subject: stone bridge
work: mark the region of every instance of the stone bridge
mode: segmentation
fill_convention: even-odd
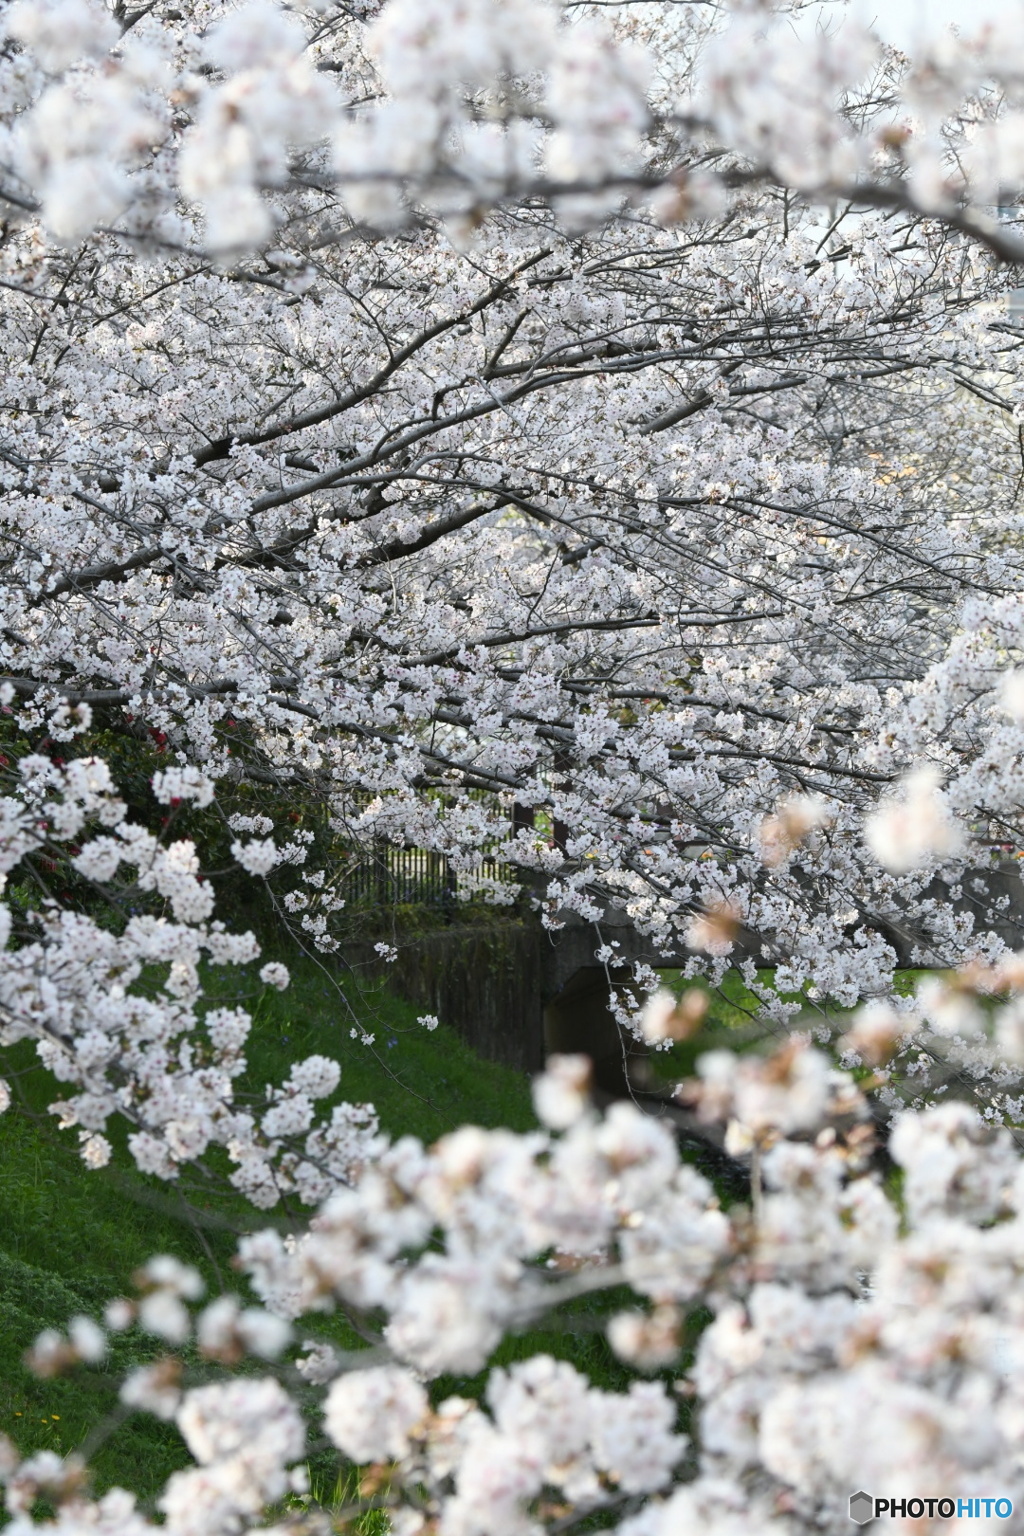
[[[630,1060],[638,1051],[630,1041],[628,1053],[608,1003],[609,983],[626,985],[637,962],[666,967],[682,964],[685,958],[663,955],[638,933],[623,909],[609,906],[598,926],[566,913],[563,928],[549,933],[535,917],[497,918],[487,923],[459,923],[414,935],[388,934],[399,955],[394,964],[383,964],[370,939],[344,945],[344,957],[356,972],[386,981],[399,994],[453,1027],[484,1057],[529,1072],[539,1071],[548,1053],[572,1051],[589,1055],[594,1061],[597,1086],[610,1094],[625,1092]],[[615,945],[616,961],[606,968],[594,958],[600,943]]]
[[[608,1006],[609,985],[627,985],[635,962],[665,969],[683,965],[687,956],[664,954],[638,933],[624,909],[609,904],[597,925],[563,913],[563,927],[550,933],[534,917],[498,918],[486,923],[451,925],[414,936],[387,935],[399,950],[396,964],[383,966],[370,939],[345,946],[345,957],[357,970],[384,978],[399,994],[456,1029],[482,1056],[529,1073],[539,1070],[549,1052],[581,1052],[595,1062],[595,1082],[602,1093],[617,1096],[644,1077],[635,1070],[644,1052],[630,1040],[625,1041]],[[1016,861],[1000,868],[964,875],[956,910],[974,910],[978,920],[996,908],[994,927],[1013,949],[1024,947],[1024,886]],[[912,964],[915,934],[864,915],[864,921],[881,929],[905,966]],[[741,932],[736,948],[763,963],[758,936]],[[606,968],[594,957],[600,943],[615,945],[616,963]],[[932,894],[945,904],[951,899],[945,887],[936,881]]]
[[[656,949],[650,939],[639,934],[624,908],[608,904],[598,924],[586,922],[574,914],[561,914],[565,925],[555,933],[542,932],[539,1031],[544,1055],[559,1052],[588,1054],[594,1063],[594,1082],[599,1091],[618,1097],[639,1077],[636,1070],[644,1049],[622,1033],[608,1004],[609,988],[628,985],[637,962],[661,969],[681,967],[689,956],[667,954]],[[605,966],[594,957],[600,943],[614,947],[615,959]]]

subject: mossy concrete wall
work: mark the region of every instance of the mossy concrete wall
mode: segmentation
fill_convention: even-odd
[[[354,938],[344,945],[343,954],[358,972],[386,983],[397,994],[454,1029],[486,1059],[532,1073],[541,1069],[548,1052],[579,1052],[593,1059],[596,1086],[615,1097],[628,1092],[636,1050],[622,1033],[608,1004],[610,992],[628,981],[635,961],[671,966],[672,956],[659,955],[648,939],[638,934],[624,910],[608,905],[599,926],[565,912],[557,929],[548,932],[535,914],[464,922],[418,931],[396,913],[390,934],[379,931],[379,939],[398,951],[395,962],[384,963],[373,947],[378,936]],[[611,940],[617,963],[608,967],[596,964],[595,949]]]
[[[401,934],[387,939],[398,951],[398,959],[386,964],[374,950],[374,940],[359,940],[344,945],[344,956],[358,972],[386,982],[393,991],[457,1031],[483,1058],[529,1072],[540,1070],[544,1059],[543,995],[542,958],[547,939],[538,921],[506,921],[453,925],[417,934]]]

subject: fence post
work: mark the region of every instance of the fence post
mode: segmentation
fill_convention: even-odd
[[[383,910],[388,906],[388,843],[383,839],[375,835],[373,844],[376,892],[376,905]]]

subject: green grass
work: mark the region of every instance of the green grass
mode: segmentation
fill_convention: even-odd
[[[659,974],[662,986],[677,995],[689,989],[702,991],[707,997],[708,1007],[700,1028],[690,1039],[676,1043],[666,1050],[652,1051],[649,1060],[653,1076],[663,1084],[675,1083],[693,1075],[697,1058],[707,1051],[721,1047],[739,1051],[755,1046],[765,1039],[765,1024],[756,1022],[759,1000],[735,971],[728,971],[719,987],[711,987],[701,979],[686,978],[678,970],[661,970]],[[771,971],[758,972],[759,983],[770,984]]]
[[[342,1063],[341,1098],[375,1104],[383,1128],[392,1135],[411,1134],[430,1142],[464,1122],[523,1130],[535,1125],[527,1077],[511,1069],[483,1061],[455,1032],[442,1026],[431,1032],[416,1022],[421,1010],[379,987],[367,988],[349,976],[339,981],[325,965],[289,957],[293,983],[283,994],[265,988],[247,999],[257,1021],[248,1051],[251,1078],[260,1083],[284,1076],[290,1063],[312,1054],[324,1054]],[[210,994],[221,999],[238,990],[235,972],[216,972],[207,980]],[[372,1046],[350,1038],[351,1028],[374,1036]]]
[[[116,1383],[131,1365],[159,1353],[158,1345],[133,1333],[118,1338],[107,1367],[40,1382],[26,1370],[21,1357],[42,1327],[63,1327],[76,1312],[98,1316],[105,1301],[128,1290],[131,1272],[155,1252],[170,1252],[200,1268],[213,1292],[236,1283],[229,1267],[237,1230],[251,1227],[261,1219],[239,1196],[211,1195],[199,1199],[201,1227],[191,1222],[176,1187],[129,1172],[123,1132],[111,1136],[119,1153],[111,1170],[87,1171],[79,1160],[75,1131],[60,1133],[44,1107],[61,1089],[34,1067],[33,1048],[25,1044],[8,1053],[2,1070],[26,1073],[16,1079],[28,1105],[0,1116],[0,1431],[9,1434],[24,1453],[49,1448],[64,1454],[78,1446],[116,1406]],[[291,1063],[315,1052],[333,1056],[344,1064],[339,1097],[375,1104],[385,1131],[418,1135],[429,1142],[466,1121],[524,1129],[534,1124],[527,1078],[481,1060],[448,1028],[429,1032],[416,1022],[417,1010],[379,988],[366,991],[306,958],[290,956],[293,985],[283,994],[261,987],[255,967],[213,969],[204,979],[211,1002],[237,1000],[255,1013],[246,1086],[258,1088],[284,1077]],[[92,1459],[98,1487],[120,1484],[151,1496],[188,1457],[176,1428],[137,1414],[119,1427]],[[372,1047],[350,1038],[350,1029],[375,1035]]]
[[[134,1364],[158,1353],[152,1342],[131,1335],[117,1338],[106,1369],[79,1371],[68,1377],[38,1381],[23,1365],[22,1354],[43,1327],[62,1328],[74,1314],[98,1315],[105,1301],[127,1289],[130,1272],[154,1252],[168,1251],[210,1270],[196,1233],[187,1222],[130,1197],[148,1192],[140,1179],[135,1190],[121,1188],[108,1173],[91,1174],[81,1167],[75,1141],[10,1111],[0,1118],[0,1432],[7,1432],[24,1453],[49,1448],[63,1454],[81,1444],[116,1406],[116,1380]],[[135,1416],[99,1451],[94,1463],[101,1483],[138,1487],[142,1495],[155,1490],[186,1457],[177,1429],[144,1416]],[[221,1239],[222,1258],[228,1258],[228,1244]]]

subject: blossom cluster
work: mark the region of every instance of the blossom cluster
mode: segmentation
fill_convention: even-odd
[[[885,1153],[902,1177],[883,1181],[867,1091],[886,1082],[885,1063],[924,1038],[1017,1059],[1024,977],[1021,951],[920,981],[913,998],[868,1004],[850,1018],[841,1048],[876,1072],[858,1083],[800,1033],[767,1054],[706,1051],[677,1095],[749,1173],[752,1200],[725,1211],[711,1181],[682,1158],[671,1124],[626,1101],[592,1110],[586,1058],[555,1057],[533,1087],[540,1128],[524,1133],[465,1126],[428,1147],[409,1135],[389,1143],[364,1107],[340,1104],[329,1123],[314,1124],[314,1104],[337,1091],[339,1066],[319,1055],[297,1063],[258,1116],[235,1105],[232,1091],[250,1021],[241,1009],[196,1011],[198,959],[251,960],[256,946],[204,917],[132,917],[118,936],[55,906],[7,954],[2,978],[5,1040],[35,1038],[45,1066],[80,1091],[56,1110],[82,1130],[87,1163],[110,1156],[101,1130],[114,1112],[137,1122],[130,1144],[139,1166],[166,1176],[214,1143],[227,1146],[236,1184],[260,1207],[291,1188],[319,1209],[305,1227],[256,1230],[239,1241],[237,1263],[259,1304],[226,1293],[207,1301],[196,1270],[160,1255],[135,1276],[136,1294],[39,1336],[29,1358],[42,1376],[105,1364],[111,1335],[136,1327],[172,1352],[123,1379],[123,1407],[176,1421],[195,1465],[172,1474],[156,1503],[166,1526],[184,1536],[237,1536],[297,1492],[292,1525],[304,1522],[307,1393],[321,1403],[325,1430],[344,1459],[374,1468],[363,1498],[385,1485],[389,1520],[408,1532],[530,1532],[608,1509],[625,1536],[658,1536],[696,1518],[715,1536],[730,1536],[744,1518],[791,1536],[838,1520],[853,1480],[900,1498],[908,1465],[955,1498],[995,1486],[1019,1497],[1017,1359],[1024,1333],[1014,1282],[1024,1224],[1024,1172],[999,1110],[955,1102],[897,1110]],[[146,873],[168,852],[130,822],[105,764],[28,756],[4,805],[4,872],[65,839],[117,841],[118,860]],[[8,1510],[23,1535],[50,1522],[37,1501],[57,1505],[60,1530],[104,1525],[130,1536],[158,1529],[119,1488],[93,1502],[83,1468],[46,1451],[23,1459],[5,1445],[0,1468]],[[608,1341],[634,1378],[624,1393],[597,1388],[573,1365],[539,1352],[508,1368],[489,1364],[500,1342],[579,1296],[615,1293],[604,1314]],[[655,995],[644,1018],[654,1037],[689,1036],[702,1017],[690,990],[674,1003]],[[333,1310],[361,1320],[364,1348],[342,1354],[317,1329]],[[487,1372],[481,1399],[430,1396],[431,1381]],[[196,773],[158,780],[158,797],[178,787],[205,801],[212,787]],[[172,908],[189,861],[174,857],[156,888]],[[133,991],[144,965],[169,965],[164,991]],[[175,1352],[185,1348],[222,1374],[196,1381]],[[813,819],[788,810],[786,839],[809,836]],[[696,1307],[712,1317],[684,1358]],[[270,962],[262,979],[284,984],[284,967]]]
[[[707,173],[707,151],[821,197],[858,189],[867,203],[897,200],[951,218],[964,201],[982,210],[1022,182],[1021,61],[1011,26],[988,25],[954,47],[937,33],[909,67],[855,21],[810,30],[788,26],[789,6],[739,7],[710,24],[679,20],[672,5],[624,6],[610,22],[604,6],[564,7],[555,0],[459,0],[399,0],[345,7],[195,0],[165,12],[113,13],[101,0],[16,0],[5,15],[6,36],[17,44],[0,76],[0,141],[11,207],[41,206],[50,231],[68,241],[119,221],[135,233],[173,245],[197,237],[219,253],[264,245],[287,219],[287,197],[300,187],[342,203],[348,217],[385,229],[403,225],[417,206],[441,215],[463,237],[486,205],[539,192],[571,220],[593,221],[621,204],[624,194],[645,196],[666,219],[702,216],[726,205],[730,178]]]
[[[736,963],[753,986],[763,965],[845,1007],[885,992],[897,961],[954,965],[1002,937],[1001,891],[936,901],[933,881],[993,864],[993,844],[1016,846],[1012,766],[1022,727],[1011,711],[1022,569],[1015,539],[1015,346],[992,299],[1001,280],[933,222],[848,215],[825,240],[812,208],[749,193],[757,217],[735,241],[728,209],[684,235],[640,214],[569,241],[552,221],[482,212],[471,254],[420,227],[388,240],[330,236],[312,164],[274,202],[290,221],[273,248],[218,268],[184,237],[139,263],[123,229],[91,236],[89,258],[51,242],[32,219],[6,226],[2,244],[5,459],[0,472],[0,649],[14,723],[54,750],[95,720],[119,735],[147,732],[167,758],[155,781],[162,805],[202,808],[201,779],[316,790],[340,840],[381,867],[381,848],[421,849],[447,861],[452,888],[497,903],[534,902],[550,930],[621,914],[650,941],[647,961],[679,956],[714,979]],[[248,113],[287,111],[265,76],[272,55],[332,83],[331,48],[366,26],[394,82],[382,112],[423,83],[403,49],[472,50],[475,26],[496,26],[494,48],[449,64],[475,93],[469,128],[487,128],[479,80],[503,63],[533,9],[478,4],[461,32],[401,8],[276,13],[259,27],[244,8],[182,8],[180,23],[142,15],[95,73],[111,86],[155,29],[194,34],[179,113],[202,99],[241,135],[239,192],[259,135]],[[333,954],[346,913],[345,874],[304,868],[282,903],[303,942]],[[250,807],[234,817],[232,854],[242,872],[291,880],[305,857],[301,841]],[[558,48],[566,70],[591,70],[575,11],[536,25],[536,49]],[[198,917],[207,894],[184,846],[149,871]],[[653,92],[696,69],[700,40],[679,17]],[[60,43],[56,5],[12,12],[27,51]],[[670,17],[621,7],[634,46],[653,46]],[[115,867],[121,835],[91,844],[81,873],[101,880]],[[636,126],[610,86],[582,94]],[[638,975],[622,1019],[631,1028],[647,983]],[[972,653],[997,621],[1001,638],[986,662]],[[501,74],[517,102],[542,84]],[[454,129],[437,140],[444,154],[461,153]],[[439,86],[443,112],[470,108]],[[594,954],[615,955],[604,931],[594,933]],[[210,177],[236,162],[203,155]],[[84,91],[92,64],[68,76]]]
[[[0,969],[0,1046],[34,1040],[40,1061],[66,1091],[49,1106],[62,1128],[77,1128],[84,1163],[101,1168],[111,1160],[108,1123],[117,1116],[129,1120],[131,1153],[140,1170],[170,1180],[214,1146],[224,1147],[232,1166],[231,1182],[259,1207],[273,1206],[287,1191],[314,1205],[351,1175],[379,1144],[373,1107],[342,1103],[318,1119],[316,1104],[334,1097],[341,1077],[338,1064],[318,1054],[293,1064],[286,1081],[256,1096],[237,1090],[246,1070],[245,1046],[253,1022],[245,1008],[203,1004],[200,964],[242,965],[256,960],[260,948],[252,933],[231,934],[213,915],[212,887],[201,877],[195,846],[186,840],[163,843],[129,818],[104,762],[82,757],[57,768],[50,758],[32,755],[21,758],[16,793],[0,798],[0,878],[7,882],[27,857],[49,849],[68,852],[72,867],[102,888],[160,896],[169,913],[137,911],[116,928],[50,900],[42,904]],[[195,769],[169,769],[155,778],[156,799],[189,798],[201,806],[211,803],[215,785]],[[261,982],[283,992],[290,982],[287,967],[272,960],[260,969]],[[0,941],[6,946],[16,925],[8,902],[0,903]],[[157,986],[143,984],[155,974],[164,978]]]

